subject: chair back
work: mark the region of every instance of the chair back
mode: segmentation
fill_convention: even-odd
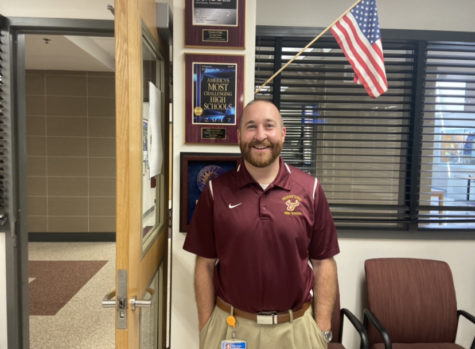
[[[402,258],[380,258],[365,261],[365,267],[368,307],[380,321],[387,330],[393,343],[419,343],[454,342],[457,328],[457,311],[456,298],[452,274],[449,265],[442,261]],[[381,337],[373,326],[369,326],[368,331],[369,338],[371,343],[383,342]]]

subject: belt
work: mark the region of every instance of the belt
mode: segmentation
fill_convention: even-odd
[[[284,312],[280,313],[274,312],[268,312],[252,313],[248,312],[235,308],[233,310],[233,315],[243,318],[255,321],[259,324],[266,325],[273,325],[282,323],[290,321],[291,317],[289,312]],[[222,298],[217,297],[216,304],[219,308],[228,313],[231,313],[232,306],[221,299]],[[294,320],[304,315],[305,311],[310,307],[311,302],[307,302],[298,310],[292,312]]]

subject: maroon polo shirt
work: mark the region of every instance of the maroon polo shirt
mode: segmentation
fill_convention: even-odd
[[[309,265],[309,259],[324,259],[332,257],[339,252],[335,225],[323,190],[317,178],[286,164],[280,159],[280,170],[275,180],[265,190],[250,176],[243,162],[236,168],[211,181],[204,190],[196,207],[184,245],[184,249],[200,256],[218,259],[214,276],[216,295],[240,309],[250,312],[295,310],[311,299],[311,293],[314,283],[313,272]]]

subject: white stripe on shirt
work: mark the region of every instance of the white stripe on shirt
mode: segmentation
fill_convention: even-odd
[[[214,200],[214,195],[212,183],[212,180],[210,180],[209,183],[210,192],[213,200]]]
[[[316,197],[316,191],[318,183],[318,179],[316,177],[315,180],[313,191],[313,198],[315,201]]]
[[[285,162],[284,164],[289,174],[291,173],[291,171],[289,167]]]

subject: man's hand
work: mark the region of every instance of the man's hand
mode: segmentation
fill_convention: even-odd
[[[199,330],[201,331],[210,317],[215,305],[215,291],[213,278],[216,259],[211,259],[197,256],[195,264],[195,272],[194,276],[195,278],[194,282],[199,324]]]
[[[315,300],[314,304],[315,318],[317,324],[321,331],[327,331],[331,329],[331,322],[332,314],[338,290],[337,271],[335,260],[332,258],[321,260],[311,260],[313,267],[315,280],[314,289],[314,296]]]

